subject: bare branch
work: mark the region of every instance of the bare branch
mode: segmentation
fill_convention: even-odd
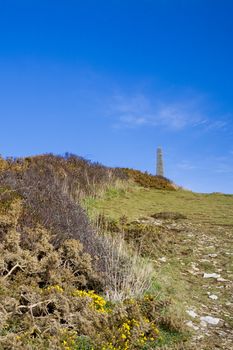
[[[17,264],[13,266],[11,270],[7,273],[8,274],[4,276],[3,279],[5,279],[10,276],[17,267],[20,267],[18,268],[22,269],[21,264],[20,266],[18,262]]]

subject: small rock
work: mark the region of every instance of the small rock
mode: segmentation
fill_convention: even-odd
[[[220,278],[220,274],[212,273],[204,273],[203,277],[206,278],[212,278],[219,279]]]
[[[158,260],[162,262],[166,262],[167,261],[166,257],[162,257],[158,259]]]
[[[205,321],[201,321],[200,326],[203,327],[207,327],[207,323]]]
[[[200,320],[204,323],[212,325],[216,325],[218,324],[220,320],[219,318],[215,318],[211,316],[203,316],[199,318],[201,319]]]
[[[216,281],[221,282],[225,282],[229,281],[223,278],[220,277],[216,279],[218,280]]]
[[[208,256],[213,258],[217,257],[217,254],[211,253],[213,254],[208,254]]]
[[[198,316],[194,310],[186,310],[187,314],[189,314],[189,317],[190,315],[193,319],[194,318]]]
[[[192,321],[188,321],[187,323],[186,321],[186,325],[191,328],[195,330],[198,330],[200,328],[198,326],[194,325]]]
[[[210,297],[209,298],[213,300],[217,300],[218,298],[218,296],[213,294],[208,296]]]

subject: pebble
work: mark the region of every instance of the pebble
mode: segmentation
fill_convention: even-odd
[[[208,256],[213,258],[217,257],[217,254],[211,253],[213,254],[208,254]]]
[[[221,282],[227,282],[228,280],[220,277],[216,279],[218,280],[216,281]]]
[[[210,297],[209,298],[213,300],[217,300],[218,298],[218,296],[213,294],[208,296]]]
[[[219,279],[220,278],[220,274],[212,273],[204,273],[204,276],[202,277],[207,278],[214,278]]]
[[[162,257],[158,259],[158,260],[162,262],[166,262],[167,261],[166,257]]]
[[[187,312],[186,310],[187,314],[190,314],[188,315],[194,318],[198,316],[194,310],[187,310]]]
[[[200,328],[198,326],[194,325],[192,321],[188,321],[187,323],[186,321],[186,325],[191,328],[195,330],[198,330]]]

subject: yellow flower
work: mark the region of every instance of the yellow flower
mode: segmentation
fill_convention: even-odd
[[[73,294],[73,296],[87,298],[91,299],[91,301],[90,306],[100,312],[106,312],[105,308],[106,304],[106,303],[105,299],[97,294],[93,291],[88,291],[88,292],[80,290],[76,290]]]
[[[58,285],[51,285],[53,286],[49,286],[44,290],[50,292],[55,291],[61,293],[65,292],[64,291],[62,287]]]

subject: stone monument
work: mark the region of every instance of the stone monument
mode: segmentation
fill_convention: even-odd
[[[161,147],[158,147],[157,150],[157,158],[156,171],[156,175],[159,176],[164,176],[164,172],[163,157],[162,151]]]

